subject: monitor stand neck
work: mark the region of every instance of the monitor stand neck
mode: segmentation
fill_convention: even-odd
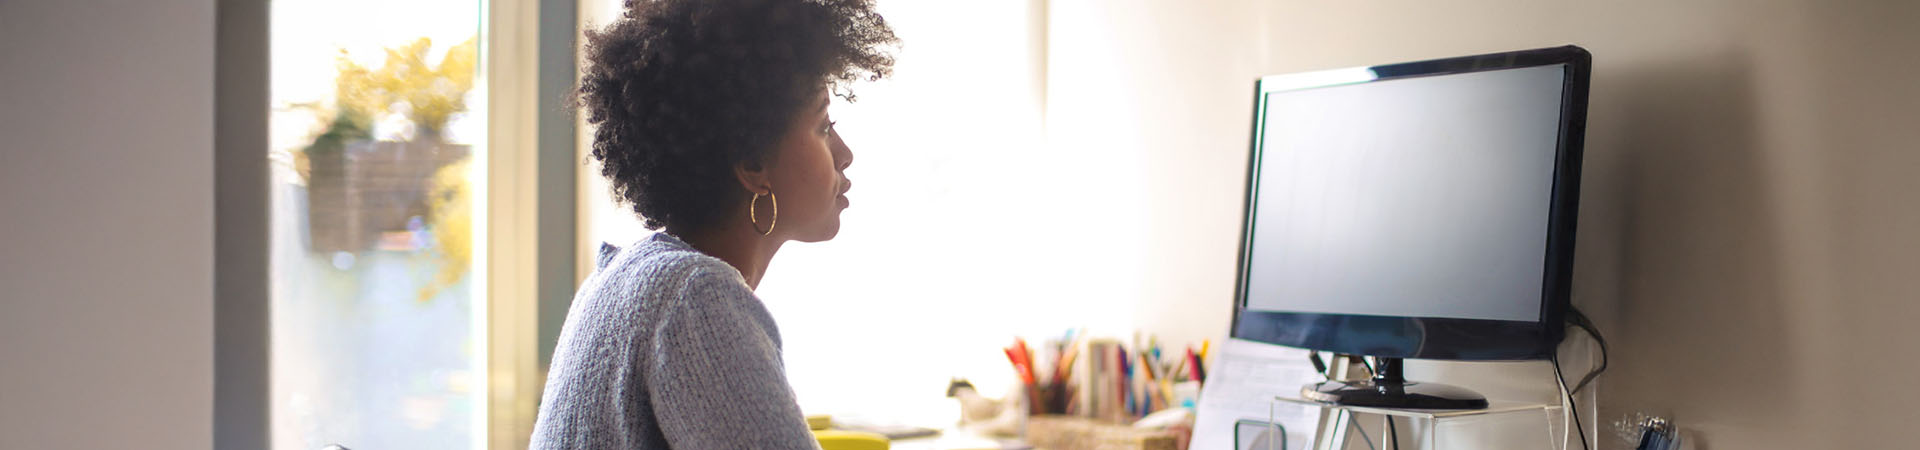
[[[1350,382],[1328,381],[1307,385],[1302,388],[1302,395],[1309,400],[1342,405],[1377,407],[1426,409],[1482,409],[1488,406],[1486,397],[1467,389],[1449,385],[1406,381],[1402,358],[1374,358],[1372,379]]]
[[[1404,364],[1402,358],[1374,358],[1373,365],[1374,372],[1371,378],[1376,385],[1403,385],[1407,382],[1404,375]]]

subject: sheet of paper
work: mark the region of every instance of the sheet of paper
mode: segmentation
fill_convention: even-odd
[[[1271,416],[1286,428],[1288,450],[1303,449],[1309,446],[1320,409],[1305,405],[1287,403],[1275,404],[1272,399],[1278,395],[1296,396],[1303,385],[1324,380],[1313,367],[1305,350],[1231,338],[1217,349],[1219,353],[1209,368],[1197,406],[1194,434],[1190,450],[1249,450],[1235,447],[1235,426],[1244,419],[1265,423]]]

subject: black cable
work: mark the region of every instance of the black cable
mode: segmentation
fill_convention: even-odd
[[[1357,431],[1367,445],[1369,450],[1378,450],[1374,443],[1371,439],[1369,435],[1365,432],[1364,428],[1359,426],[1358,421],[1352,420],[1350,414],[1348,419],[1346,420],[1347,426],[1350,431]]]
[[[1316,371],[1324,376],[1330,374],[1327,366],[1324,360],[1320,356],[1318,351],[1309,351],[1309,360],[1316,369]]]
[[[1599,375],[1607,369],[1609,361],[1609,351],[1606,341],[1590,318],[1576,308],[1569,308],[1568,321],[1581,328],[1593,338],[1600,348],[1602,359],[1600,364],[1581,379],[1571,392],[1578,393]]]
[[[1567,407],[1567,414],[1571,415],[1582,445],[1583,449],[1591,450],[1589,444],[1585,436],[1583,426],[1578,415],[1578,407],[1571,390],[1567,390],[1567,384],[1560,367],[1556,352],[1551,358],[1557,380],[1561,389],[1566,393]]]
[[[1386,419],[1387,425],[1389,432],[1389,443],[1392,445],[1388,448],[1395,450],[1399,449],[1398,445],[1397,432],[1395,424],[1391,416],[1387,416]]]

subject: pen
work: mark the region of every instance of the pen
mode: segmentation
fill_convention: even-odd
[[[1148,362],[1144,366],[1146,375],[1143,388],[1148,396],[1146,411],[1150,412],[1154,410],[1155,398],[1156,394],[1162,403],[1170,401],[1171,397],[1171,386],[1165,382],[1167,376],[1163,369],[1155,367],[1156,362],[1150,358],[1148,353],[1143,351],[1141,356],[1142,360]]]
[[[1115,381],[1115,402],[1120,408],[1114,412],[1121,413],[1125,412],[1128,406],[1127,401],[1129,400],[1127,380],[1128,380],[1128,368],[1126,354],[1125,350],[1119,345],[1115,345],[1115,350],[1117,369],[1114,375],[1117,379]]]
[[[1210,355],[1210,339],[1203,340],[1203,342],[1200,351],[1198,355],[1202,362],[1208,361],[1207,360]]]
[[[1057,383],[1064,383],[1064,381],[1070,374],[1073,368],[1073,364],[1078,355],[1079,346],[1077,340],[1068,345],[1064,351],[1056,368],[1054,379]]]
[[[1003,350],[1012,364],[1018,376],[1024,384],[1032,385],[1033,380],[1022,359],[1014,348],[1007,348]]]
[[[1186,377],[1191,381],[1191,377],[1186,368],[1187,360],[1184,356],[1174,357],[1175,363],[1171,372],[1170,373]]]
[[[1016,337],[1015,344],[1017,351],[1023,364],[1022,371],[1023,378],[1027,383],[1031,384],[1035,382],[1037,377],[1035,371],[1033,357],[1030,348],[1022,338]]]
[[[1205,378],[1205,372],[1197,354],[1189,346],[1186,357],[1190,360],[1189,364],[1193,381],[1200,381],[1204,382]]]

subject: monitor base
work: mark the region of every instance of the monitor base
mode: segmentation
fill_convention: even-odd
[[[1302,398],[1325,403],[1354,406],[1425,409],[1485,409],[1489,405],[1484,396],[1468,389],[1445,384],[1413,382],[1403,379],[1399,358],[1381,358],[1375,361],[1377,370],[1371,379],[1349,382],[1329,381],[1305,385],[1301,390]]]
[[[1303,398],[1325,403],[1353,406],[1426,409],[1484,409],[1489,406],[1485,397],[1465,388],[1442,384],[1409,382],[1398,385],[1377,385],[1371,380],[1348,383],[1328,381],[1304,386],[1301,391]]]

